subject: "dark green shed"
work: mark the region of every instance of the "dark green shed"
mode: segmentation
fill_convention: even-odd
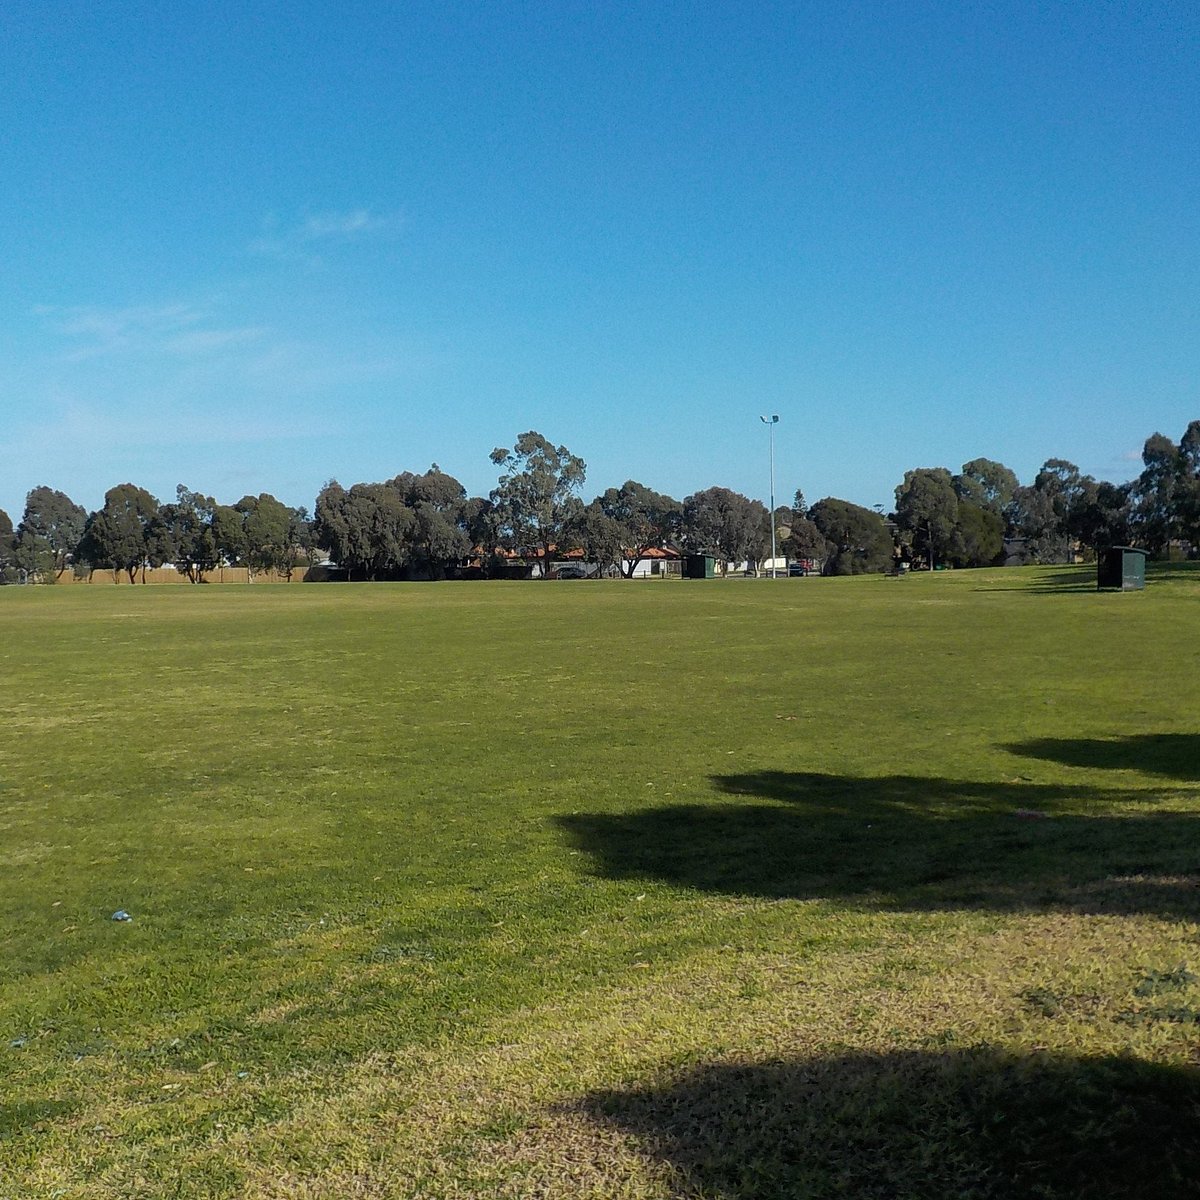
[[[1100,550],[1097,561],[1097,586],[1099,590],[1142,590],[1145,586],[1146,551],[1131,547],[1117,546]]]
[[[715,577],[715,556],[699,554],[688,554],[684,562],[684,577],[691,579],[710,579]]]

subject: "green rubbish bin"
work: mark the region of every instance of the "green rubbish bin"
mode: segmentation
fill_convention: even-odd
[[[684,568],[684,577],[690,579],[710,579],[715,577],[715,557],[710,555],[690,554],[685,557]]]
[[[1097,559],[1097,590],[1143,590],[1145,586],[1145,568],[1147,552],[1133,547],[1115,546],[1101,550]]]

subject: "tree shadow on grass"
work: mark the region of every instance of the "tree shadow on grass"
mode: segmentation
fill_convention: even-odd
[[[591,855],[596,873],[611,879],[652,879],[709,892],[775,898],[836,899],[870,908],[921,910],[969,908],[1152,914],[1187,919],[1200,915],[1195,818],[1189,814],[1153,811],[1144,793],[1068,786],[969,782],[901,776],[866,779],[812,773],[762,772],[715,778],[719,790],[743,798],[734,803],[656,807],[625,813],[569,814],[555,819],[575,845]],[[1092,816],[1054,810],[1100,798],[1128,805],[1127,812]],[[746,797],[768,799],[770,804],[747,802]]]
[[[65,1117],[75,1112],[77,1107],[73,1102],[50,1098],[42,1099],[14,1100],[0,1104],[0,1144],[28,1131],[42,1122],[55,1118]]]
[[[1017,1055],[981,1049],[953,1052],[856,1053],[741,1065],[707,1064],[652,1088],[594,1093],[581,1106],[588,1119],[634,1135],[649,1158],[671,1165],[677,1199],[778,1200],[782,1197],[939,1200],[1088,1200],[1135,1196],[1171,1200],[1197,1196],[1200,1167],[1200,1073],[1193,1068],[1171,1068],[1126,1058]]]
[[[1039,595],[1077,593],[1095,593],[1097,589],[1096,567],[1092,566],[1082,566],[1050,574],[1040,575],[1035,579],[1020,579],[1005,585],[977,586],[971,590],[980,592],[1006,592],[1013,594]]]
[[[971,588],[972,592],[1006,592],[1010,595],[1048,596],[1053,595],[1083,595],[1096,593],[1096,569],[1093,568],[1087,575],[1048,575],[1035,582],[1024,580],[999,587],[983,587]]]
[[[1074,739],[1040,738],[1004,745],[1004,749],[1017,755],[1053,761],[1067,765],[1108,770],[1133,770],[1170,777],[1185,781],[1200,781],[1200,734],[1143,734],[1111,738],[1086,738]]]

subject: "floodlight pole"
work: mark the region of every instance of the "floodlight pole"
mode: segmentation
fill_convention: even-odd
[[[769,416],[760,416],[760,420],[768,426],[769,436],[770,492],[770,502],[769,519],[771,534],[771,577],[776,579],[776,535],[775,524],[773,441],[773,426],[779,422],[778,414]]]

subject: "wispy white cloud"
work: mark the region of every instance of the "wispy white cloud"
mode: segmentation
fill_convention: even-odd
[[[334,237],[350,237],[387,229],[392,222],[388,219],[373,215],[366,209],[358,209],[344,214],[332,213],[314,215],[307,218],[298,231],[303,240],[311,240]]]
[[[28,488],[47,480],[92,506],[113,482],[132,477],[156,491],[222,468],[252,471],[269,480],[271,470],[305,474],[295,463],[321,461],[328,445],[346,434],[349,413],[371,415],[378,396],[404,394],[406,384],[438,370],[441,359],[426,346],[389,330],[341,329],[274,301],[234,289],[231,295],[175,296],[165,303],[42,305],[30,310],[38,350],[32,357],[0,361],[0,408],[5,411],[6,433],[0,441],[0,506],[11,510]]]
[[[91,306],[59,307],[37,306],[33,312],[45,319],[51,328],[74,343],[65,355],[70,362],[103,355],[167,353],[184,357],[204,354],[257,341],[267,332],[259,327],[217,328],[204,310],[189,304],[178,303],[158,306],[137,306],[110,308]]]
[[[304,395],[334,395],[357,387],[429,370],[428,353],[392,339],[355,338],[341,344],[297,336],[263,325],[241,325],[229,322],[224,313],[192,303],[115,307],[89,306],[39,306],[34,310],[59,342],[60,384],[105,393],[119,385],[123,396],[140,395],[170,404],[234,394],[277,400]],[[93,362],[104,357],[103,373],[97,375]]]
[[[163,348],[171,353],[186,356],[218,351],[261,341],[268,331],[260,327],[198,329],[181,333],[164,341]]]
[[[316,213],[292,222],[283,222],[273,215],[264,219],[261,233],[251,241],[248,248],[252,254],[319,266],[321,260],[316,247],[345,243],[396,230],[401,224],[399,217],[375,214],[363,207],[347,211]]]
[[[230,419],[233,414],[223,413],[218,421],[211,414],[193,411],[166,412],[141,398],[127,410],[115,411],[111,405],[76,396],[66,397],[38,424],[23,432],[17,446],[22,452],[44,456],[53,451],[60,456],[64,447],[86,451],[90,456],[104,456],[108,451],[168,446],[203,448],[308,439],[329,434],[332,422],[318,417],[266,412],[241,414],[237,420]]]

